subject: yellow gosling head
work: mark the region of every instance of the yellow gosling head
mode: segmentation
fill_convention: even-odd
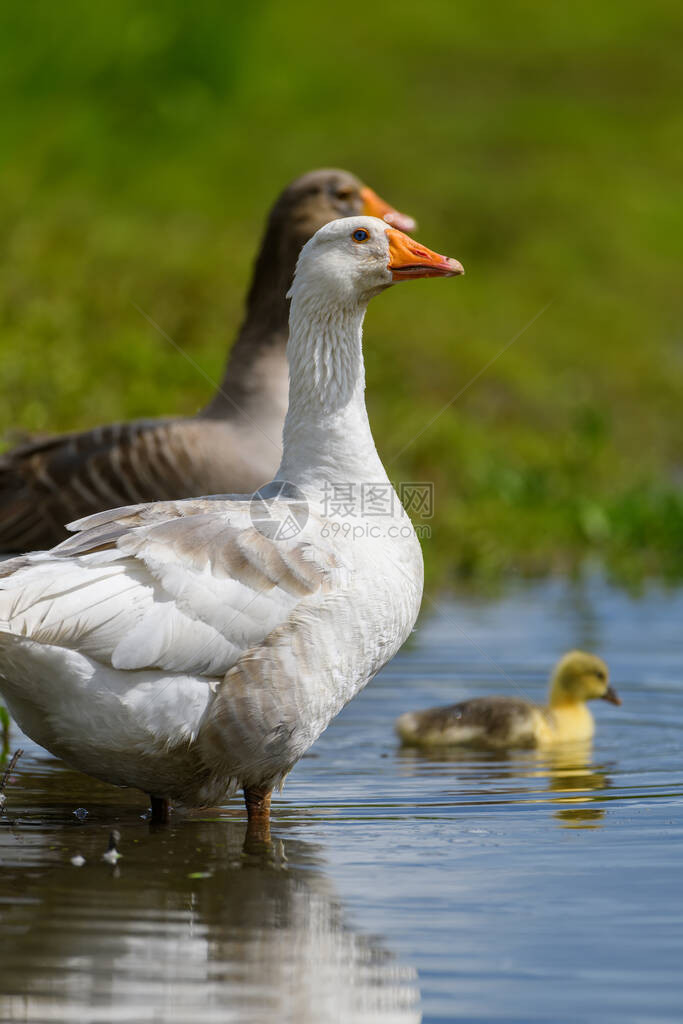
[[[579,704],[592,699],[603,699],[620,706],[621,701],[614,689],[609,685],[609,672],[606,663],[596,655],[576,650],[564,655],[555,668],[551,681],[550,692],[550,707],[557,707],[563,705]]]

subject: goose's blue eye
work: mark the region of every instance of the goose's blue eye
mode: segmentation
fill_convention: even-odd
[[[363,242],[369,239],[369,232],[364,229],[357,229],[352,235],[353,240],[357,242]]]

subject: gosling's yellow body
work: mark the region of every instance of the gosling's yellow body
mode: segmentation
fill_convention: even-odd
[[[538,745],[544,745],[555,742],[582,742],[592,739],[595,729],[595,722],[591,712],[585,703],[574,703],[549,708],[547,713],[550,720],[549,726],[544,729],[539,727],[538,738]]]
[[[424,747],[449,746],[470,746],[494,749],[507,749],[515,747],[543,747],[559,743],[585,742],[593,738],[594,719],[585,701],[600,697],[616,704],[622,703],[609,684],[607,665],[597,656],[574,650],[563,657],[556,667],[551,680],[548,705],[541,707],[525,700],[500,696],[476,698],[451,706],[403,714],[396,722],[396,731],[405,745]]]

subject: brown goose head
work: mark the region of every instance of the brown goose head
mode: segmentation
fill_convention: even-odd
[[[265,314],[270,331],[287,331],[287,307],[285,296],[293,277],[297,258],[304,244],[325,224],[339,218],[362,215],[379,217],[392,227],[405,231],[412,231],[417,225],[412,218],[397,211],[351,173],[338,169],[322,169],[309,172],[291,182],[280,195],[270,213],[247,302],[247,320],[254,318],[262,322]]]
[[[288,220],[292,229],[300,233],[303,245],[323,225],[335,219],[352,216],[367,215],[385,219],[388,224],[405,232],[415,229],[416,223],[412,218],[397,211],[351,173],[337,169],[324,169],[310,172],[294,180],[283,192],[276,203],[271,215],[271,221],[278,217]]]
[[[286,296],[292,282],[299,253],[308,240],[324,225],[339,218],[361,215],[375,216],[386,221],[388,226],[409,232],[416,226],[412,218],[398,212],[349,172],[336,169],[324,169],[310,172],[296,179],[285,188],[270,211],[247,298],[245,319],[230,354],[221,387],[200,415],[209,418],[234,418],[236,408],[249,410],[248,424],[266,417],[269,430],[279,436],[287,405],[288,370],[285,352],[288,330],[289,305]]]

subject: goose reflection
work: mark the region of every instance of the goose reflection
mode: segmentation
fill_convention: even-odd
[[[559,746],[544,756],[538,770],[547,781],[552,803],[558,808],[554,812],[554,816],[562,826],[573,828],[598,828],[605,815],[604,799],[597,794],[611,786],[607,766],[592,764],[592,748],[590,743],[578,743]]]
[[[559,744],[552,748],[499,751],[476,751],[460,748],[426,750],[400,748],[395,752],[404,771],[413,774],[435,773],[453,778],[454,766],[459,768],[455,777],[457,789],[449,785],[449,792],[469,805],[494,801],[502,803],[531,804],[548,803],[559,826],[573,828],[598,828],[605,817],[605,791],[611,784],[608,765],[594,764],[591,742]]]
[[[27,823],[20,815],[0,829],[0,907],[4,908],[0,950],[0,1019],[7,1022],[76,1021],[234,1022],[256,1024],[267,1021],[303,1024],[412,1024],[421,1020],[416,971],[400,964],[377,940],[354,931],[326,873],[320,848],[298,840],[245,840],[244,824],[225,817],[214,820],[183,819],[159,833],[140,820],[120,820],[122,860],[113,868],[100,859],[107,842],[106,818],[93,812],[86,825],[64,825],[66,810],[60,826],[42,834],[42,845],[26,851]],[[86,858],[84,867],[73,867],[69,861],[79,852]]]

